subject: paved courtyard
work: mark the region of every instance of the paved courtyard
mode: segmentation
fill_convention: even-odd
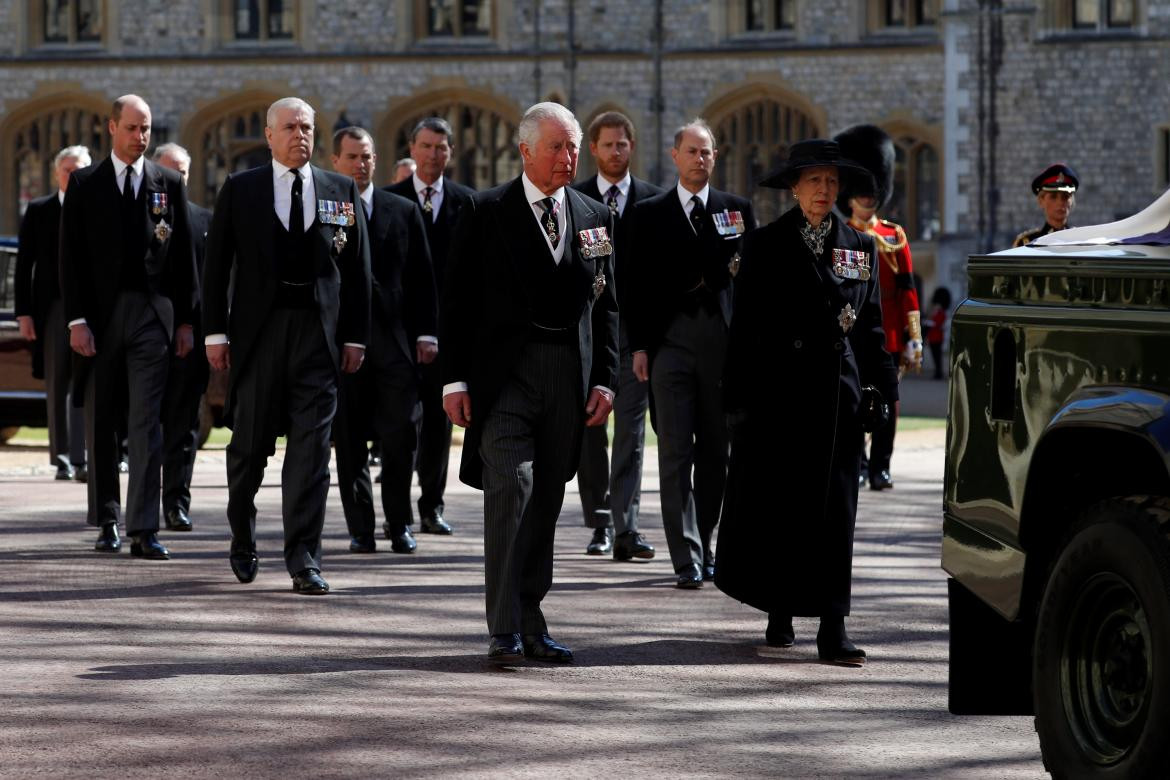
[[[575,491],[568,495],[557,535],[555,585],[544,606],[553,635],[573,648],[579,660],[566,668],[528,663],[500,670],[485,662],[480,494],[453,484],[447,511],[455,536],[420,535],[417,555],[350,555],[336,489],[330,492],[324,567],[334,593],[320,599],[293,595],[280,558],[279,451],[258,498],[261,574],[252,585],[237,584],[228,567],[223,450],[201,451],[195,476],[192,534],[163,533],[174,559],[165,563],[91,553],[94,532],[84,526],[85,488],[52,481],[43,447],[0,446],[0,526],[5,574],[0,580],[0,649],[5,661],[0,683],[0,778],[13,778],[602,776],[1044,778],[1030,718],[954,718],[946,712],[947,643],[945,577],[938,567],[943,428],[931,427],[899,434],[892,492],[861,494],[851,633],[871,660],[861,671],[824,665],[815,660],[815,621],[797,621],[797,646],[784,652],[763,646],[764,616],[707,586],[699,591],[676,590],[661,528],[654,452],[649,456],[643,505],[644,531],[661,554],[649,563],[620,563],[582,555],[587,539]],[[774,511],[782,514],[789,485],[777,479]]]

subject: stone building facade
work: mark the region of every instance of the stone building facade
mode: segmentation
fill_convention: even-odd
[[[886,214],[907,226],[927,293],[938,283],[962,289],[963,259],[969,251],[1001,248],[1038,217],[1027,183],[1047,163],[1064,158],[1081,172],[1084,182],[1075,219],[1084,224],[1138,211],[1170,184],[1170,0],[823,0],[106,0],[0,0],[0,233],[15,233],[24,202],[51,190],[50,161],[61,145],[84,142],[102,154],[109,150],[104,120],[113,97],[126,92],[140,93],[154,109],[155,142],[177,141],[193,152],[191,198],[209,206],[226,174],[265,161],[264,112],[271,100],[295,93],[318,110],[318,161],[326,165],[330,128],[346,122],[370,128],[381,154],[380,176],[390,176],[389,161],[405,153],[406,132],[423,115],[443,113],[456,128],[453,176],[479,188],[505,180],[519,171],[514,129],[525,107],[540,98],[565,102],[585,122],[603,110],[627,112],[639,129],[634,172],[665,184],[672,178],[668,149],[676,126],[694,116],[705,116],[717,130],[717,186],[755,197],[762,218],[771,218],[789,203],[786,195],[754,188],[794,140],[831,134],[857,122],[884,126],[899,144],[898,195]],[[593,170],[585,152],[581,172]]]

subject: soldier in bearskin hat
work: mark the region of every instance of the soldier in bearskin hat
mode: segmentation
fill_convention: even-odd
[[[1040,227],[1020,233],[1013,242],[1013,248],[1024,246],[1049,233],[1071,227],[1067,219],[1075,206],[1075,194],[1079,186],[1079,178],[1074,170],[1065,163],[1056,163],[1049,166],[1032,181],[1031,188],[1045,216],[1045,223]]]
[[[837,206],[854,229],[873,236],[877,248],[881,304],[887,351],[899,360],[899,376],[908,369],[921,370],[923,345],[917,292],[914,284],[911,252],[903,227],[878,217],[877,212],[888,203],[893,194],[895,151],[892,139],[881,129],[872,125],[857,125],[835,136],[843,155],[858,162],[871,173],[873,180],[855,179],[860,183],[852,187],[843,187],[837,199]],[[893,488],[890,469],[897,415],[892,409],[889,423],[873,432],[867,468],[862,470],[860,480],[868,479],[872,491]]]

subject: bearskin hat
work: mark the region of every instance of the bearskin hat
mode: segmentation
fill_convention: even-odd
[[[842,154],[863,166],[872,174],[876,190],[867,192],[841,187],[836,205],[845,215],[850,215],[849,198],[870,195],[875,197],[878,210],[882,209],[889,201],[893,194],[895,159],[896,153],[893,141],[885,131],[875,125],[863,124],[848,128],[834,137],[840,147]]]

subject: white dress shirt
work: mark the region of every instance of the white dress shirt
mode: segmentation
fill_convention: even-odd
[[[125,170],[130,169],[131,184],[136,198],[140,190],[143,178],[145,158],[141,156],[133,163],[129,165],[121,160],[116,155],[111,153],[111,158],[115,173],[115,184],[119,199],[123,191],[125,178]],[[83,317],[70,321],[67,327],[79,324],[86,324],[87,320]],[[64,191],[59,191],[59,200],[63,206],[65,195]]]
[[[596,183],[603,202],[607,204],[607,193],[610,188],[616,184],[619,191],[617,198],[617,212],[619,216],[623,215],[628,199],[629,192],[632,182],[632,178],[628,170],[625,175],[620,181],[615,183],[609,181],[599,172],[596,178]]]
[[[709,193],[709,184],[704,186],[698,193],[692,193],[683,186],[680,181],[675,188],[685,214],[692,229],[697,234],[693,223],[690,222],[691,213],[694,208],[694,204],[690,199],[697,195],[706,210]]]
[[[430,216],[433,224],[436,220],[443,201],[443,176],[439,176],[433,184],[427,184],[419,178],[416,171],[412,176],[412,182],[417,195],[418,201],[421,208],[426,201],[425,191],[429,186],[432,190],[430,201],[432,208]]]
[[[558,265],[563,257],[566,244],[567,217],[565,205],[565,191],[563,186],[550,195],[546,195],[530,181],[525,172],[521,177],[526,197],[532,208],[534,218],[539,226],[547,246],[552,254],[554,262]],[[542,201],[550,196],[556,203],[556,217],[558,225],[559,240],[555,249],[541,221],[545,209]]]

